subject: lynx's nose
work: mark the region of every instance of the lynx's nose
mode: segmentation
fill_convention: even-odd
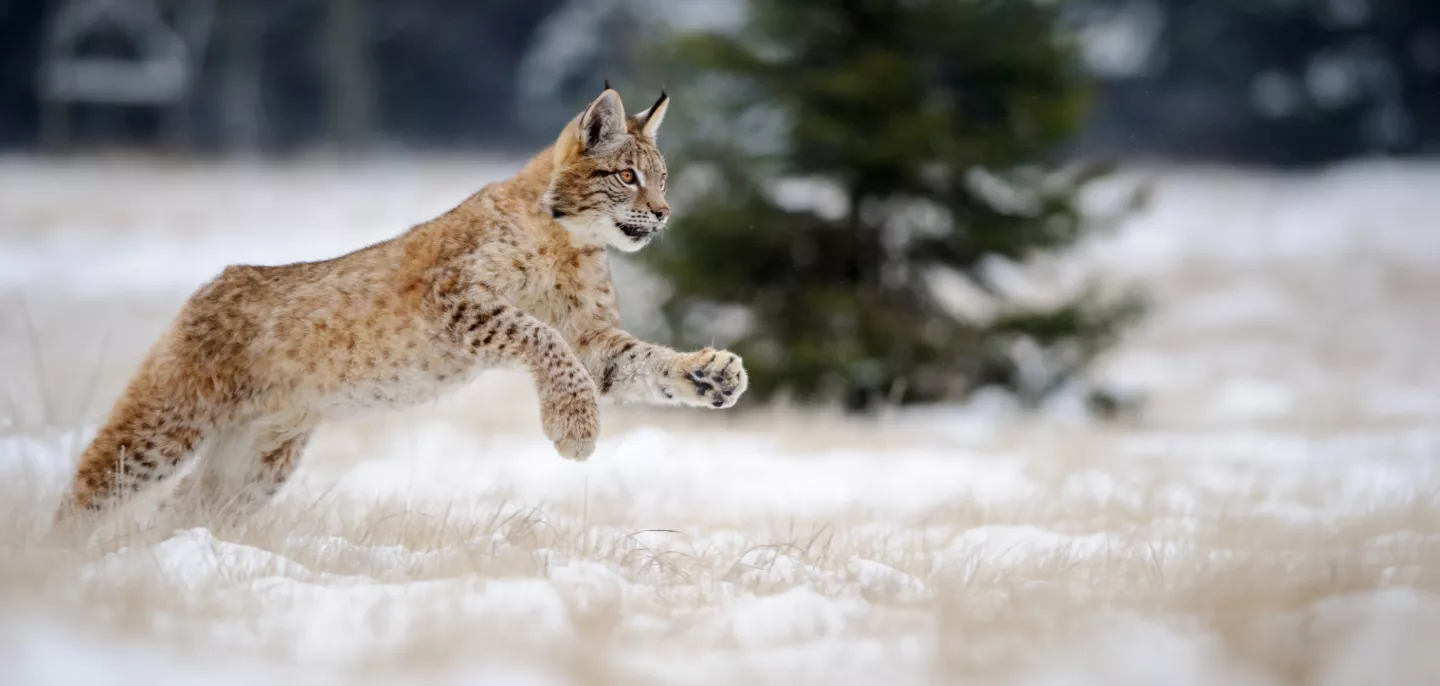
[[[670,213],[670,209],[667,207],[662,207],[651,210],[659,221],[664,221],[668,217]]]

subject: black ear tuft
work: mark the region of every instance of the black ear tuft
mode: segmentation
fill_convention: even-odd
[[[663,121],[667,110],[669,97],[667,91],[662,88],[660,96],[650,108],[642,113],[635,116],[633,120],[639,124],[642,135],[654,140]]]
[[[611,90],[611,86],[609,81],[607,77],[604,81],[603,90]]]
[[[663,103],[668,99],[668,95],[663,86],[659,97],[647,112],[654,113],[657,107]]]

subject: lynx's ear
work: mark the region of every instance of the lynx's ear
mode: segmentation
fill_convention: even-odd
[[[654,140],[663,121],[669,104],[668,94],[662,89],[659,99],[646,111],[635,115],[631,118],[634,128],[647,138]]]
[[[621,142],[627,134],[626,120],[622,102],[617,92],[612,89],[607,88],[596,100],[589,105],[579,120],[578,133],[583,150],[587,153],[605,149]]]

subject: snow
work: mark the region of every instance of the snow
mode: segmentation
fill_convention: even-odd
[[[1404,263],[1432,263],[1440,259],[1440,234],[1417,225],[1417,219],[1433,211],[1425,190],[1440,182],[1440,168],[1430,163],[1357,162],[1312,174],[1262,176],[1225,168],[1195,170],[1183,175],[1162,175],[1151,185],[1154,195],[1141,219],[1145,229],[1125,231],[1116,241],[1103,243],[1113,268],[1149,272],[1202,261],[1219,261],[1235,266],[1297,261],[1317,263],[1336,258],[1361,261],[1377,258]],[[1116,187],[1126,187],[1138,179],[1117,176]],[[1097,191],[1097,203],[1112,200]]]
[[[328,256],[386,237],[455,203],[506,165],[401,159],[343,169],[324,162],[184,168],[110,161],[87,164],[0,159],[0,290],[31,298],[34,328],[0,316],[0,640],[0,683],[454,683],[539,684],[636,683],[1291,684],[1433,684],[1440,627],[1440,486],[1436,287],[1430,191],[1440,174],[1430,166],[1364,165],[1307,176],[1276,177],[1217,169],[1160,172],[1153,206],[1117,234],[1083,247],[1082,258],[1117,279],[1146,282],[1157,300],[1150,318],[1101,366],[1102,377],[1145,394],[1147,413],[1121,424],[1096,424],[1055,406],[1031,418],[1011,398],[987,391],[965,405],[909,410],[863,420],[781,408],[742,414],[607,407],[597,453],[585,464],[560,460],[539,433],[533,394],[523,374],[492,374],[457,396],[404,413],[323,427],[295,478],[271,506],[247,523],[168,520],[142,499],[85,544],[52,549],[38,538],[81,447],[148,342],[188,291],[232,261],[268,263]],[[627,310],[645,310],[640,280],[621,280]],[[1023,271],[1008,266],[1004,277],[1025,288]]]

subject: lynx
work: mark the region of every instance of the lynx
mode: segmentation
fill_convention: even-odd
[[[543,431],[562,457],[581,461],[592,455],[599,431],[598,398],[723,409],[734,405],[748,385],[741,358],[722,349],[681,352],[639,340],[621,328],[605,247],[636,252],[666,228],[670,210],[665,198],[668,171],[655,139],[670,102],[664,92],[651,108],[627,117],[620,96],[607,85],[602,94],[566,126],[555,143],[534,157],[511,179],[486,186],[451,210],[390,240],[326,261],[274,266],[231,266],[194,293],[146,357],[84,453],[57,522],[72,512],[104,511],[125,496],[167,479],[197,452],[202,460],[178,488],[243,516],[269,500],[292,473],[312,431],[320,421],[429,401],[472,380],[485,369],[518,365],[528,370],[538,392]]]

